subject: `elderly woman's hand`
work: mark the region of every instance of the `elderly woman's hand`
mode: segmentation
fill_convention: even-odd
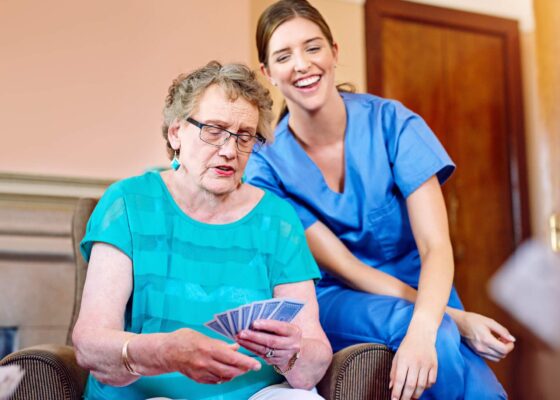
[[[171,364],[171,370],[177,371],[189,377],[197,382],[210,384],[228,381],[251,370],[257,371],[262,367],[257,360],[238,352],[239,347],[238,343],[228,344],[222,341],[213,339],[190,329],[180,329],[170,334],[164,350],[164,356]]]
[[[237,342],[242,346],[263,358],[268,364],[277,366],[284,370],[292,358],[301,350],[302,334],[300,327],[292,323],[273,320],[257,320],[253,322],[252,329],[241,331],[237,336]]]

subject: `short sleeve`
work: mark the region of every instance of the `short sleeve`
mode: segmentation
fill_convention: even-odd
[[[315,280],[321,277],[317,264],[308,246],[302,225],[292,207],[288,203],[285,206],[286,211],[285,215],[280,220],[278,228],[278,245],[272,262],[271,275],[271,279],[272,287],[282,284],[298,282],[311,279]]]
[[[80,250],[85,260],[89,262],[92,248],[95,242],[102,242],[110,244],[117,248],[132,259],[132,239],[125,197],[118,183],[110,186],[99,201],[90,218],[86,227],[86,232],[84,237],[80,244]]]
[[[394,129],[389,130],[397,133],[389,141],[389,156],[395,181],[405,199],[431,177],[436,175],[441,185],[445,182],[455,169],[455,165],[435,135],[421,117],[408,110],[399,104],[395,113]]]
[[[296,196],[290,196],[286,191],[283,184],[268,161],[263,157],[262,153],[257,153],[251,155],[245,171],[245,176],[247,183],[270,191],[281,198],[286,200],[292,205],[305,229],[306,229],[318,220],[317,216],[313,214],[310,210],[298,201]]]

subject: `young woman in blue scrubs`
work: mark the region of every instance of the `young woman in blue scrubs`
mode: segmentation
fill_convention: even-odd
[[[397,102],[366,94],[340,93],[335,84],[335,70],[339,50],[326,23],[317,10],[304,0],[284,0],[273,4],[261,15],[257,30],[257,47],[263,73],[283,94],[288,108],[277,125],[275,143],[251,158],[247,170],[249,182],[268,189],[289,200],[295,207],[306,229],[306,236],[312,251],[324,273],[317,289],[322,324],[335,351],[352,344],[366,342],[382,342],[396,352],[391,371],[392,398],[483,399],[507,398],[504,390],[481,357],[497,362],[513,349],[514,339],[503,325],[481,315],[465,311],[452,284],[454,267],[445,206],[440,185],[451,175],[455,166],[428,126],[420,117]]]

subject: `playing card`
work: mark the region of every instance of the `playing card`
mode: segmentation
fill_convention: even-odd
[[[216,319],[210,321],[205,323],[204,326],[205,326],[211,330],[225,337],[230,338],[224,328],[220,325]]]
[[[247,328],[251,328],[252,322],[256,320],[259,316],[263,307],[263,302],[255,302],[251,304],[251,311],[248,323],[247,324]]]
[[[288,322],[292,321],[299,312],[300,312],[304,305],[304,303],[298,300],[293,300],[282,300],[280,304],[270,315],[267,319],[271,319],[281,321]]]
[[[223,313],[214,315],[216,320],[221,326],[226,333],[229,338],[233,339],[235,335],[233,332],[233,328],[230,326],[229,321],[228,314],[229,313],[225,312]]]
[[[234,340],[236,335],[243,329],[251,329],[252,322],[258,319],[272,319],[287,322],[291,322],[304,306],[304,302],[296,299],[276,298],[261,301],[257,301],[215,315],[215,319],[204,324],[205,326],[221,335]]]
[[[240,324],[242,329],[248,329],[249,325],[249,321],[251,310],[251,305],[249,304],[241,307],[240,308]]]
[[[234,336],[242,330],[242,328],[240,322],[240,317],[239,319],[240,312],[239,308],[238,308],[228,311],[228,314],[230,325],[232,328],[233,334]]]
[[[260,315],[256,318],[259,319],[269,319],[270,315],[277,309],[282,302],[282,300],[276,299],[270,299],[272,300],[267,300],[263,302],[263,306]]]

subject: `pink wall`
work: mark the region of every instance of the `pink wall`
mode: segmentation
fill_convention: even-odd
[[[43,1],[25,0],[1,0],[0,12],[0,172],[10,172],[85,177],[118,178],[136,174],[148,167],[167,164],[163,139],[160,135],[161,111],[168,86],[176,75],[202,65],[211,59],[249,63],[252,40],[249,0],[117,0],[76,1],[72,0]]]

